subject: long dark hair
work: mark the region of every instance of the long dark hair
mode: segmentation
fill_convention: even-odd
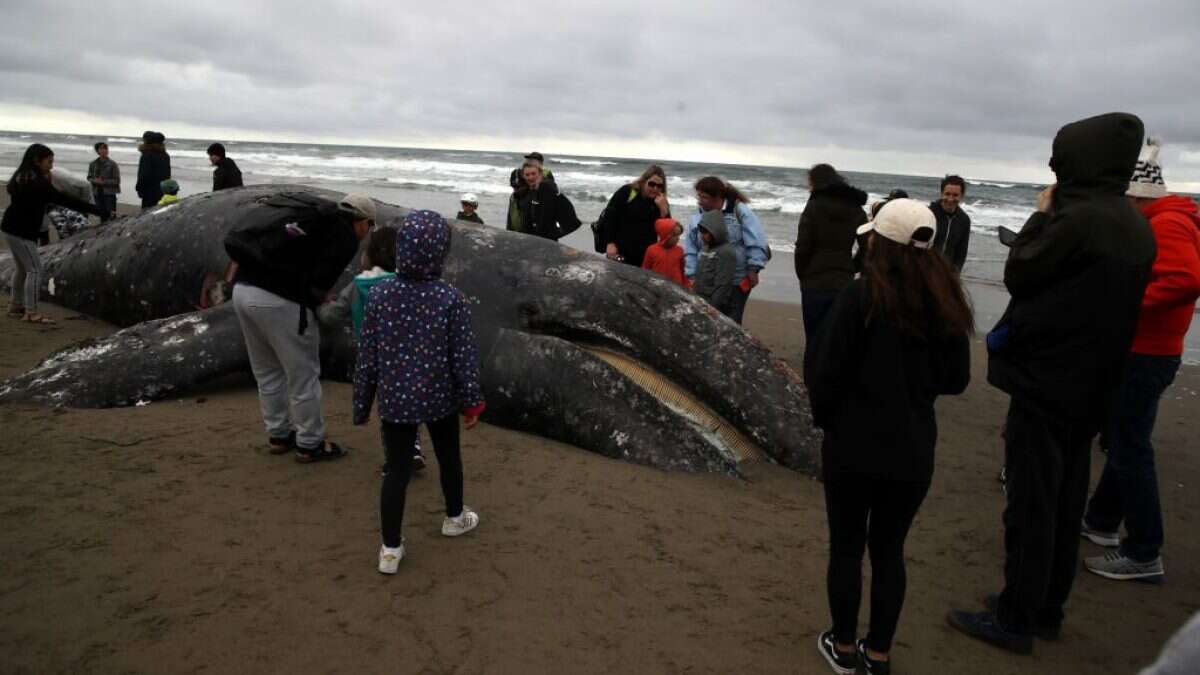
[[[726,202],[731,201],[735,203],[749,203],[750,199],[743,193],[734,186],[715,176],[708,176],[697,180],[694,186],[694,190],[698,192],[702,192],[709,195],[720,198]]]
[[[8,182],[6,189],[9,195],[13,195],[19,187],[41,176],[36,165],[48,157],[54,156],[53,150],[44,145],[35,142],[27,148],[19,165]]]
[[[868,308],[867,320],[879,316],[892,322],[902,335],[927,340],[974,334],[973,312],[958,275],[945,257],[932,250],[902,245],[873,232],[866,256],[864,274],[867,286]]]

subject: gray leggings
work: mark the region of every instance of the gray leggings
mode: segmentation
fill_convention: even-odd
[[[10,281],[12,305],[22,307],[28,312],[36,312],[38,298],[43,272],[42,264],[36,242],[5,233],[5,238],[14,259],[15,267]]]

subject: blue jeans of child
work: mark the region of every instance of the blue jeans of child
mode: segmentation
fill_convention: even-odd
[[[1173,381],[1181,362],[1179,357],[1130,354],[1123,369],[1122,379],[1107,422],[1108,456],[1100,481],[1089,503],[1086,516],[1089,526],[1100,530],[1117,531],[1123,520],[1127,534],[1120,544],[1120,553],[1136,561],[1148,562],[1158,558],[1164,539],[1162,517],[1151,438],[1161,396]]]

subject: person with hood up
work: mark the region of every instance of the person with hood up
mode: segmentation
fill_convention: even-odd
[[[811,342],[821,321],[831,308],[838,295],[854,279],[855,269],[852,255],[857,229],[868,220],[864,209],[868,196],[864,191],[852,186],[829,164],[817,164],[810,168],[808,175],[810,197],[799,219],[794,257],[795,271],[801,287],[802,317],[807,340]]]
[[[733,246],[737,257],[735,289],[731,299],[732,307],[730,315],[738,324],[742,324],[745,308],[752,290],[758,285],[760,272],[766,265],[771,255],[768,241],[762,224],[749,205],[750,199],[738,189],[717,176],[708,176],[698,179],[694,185],[698,211],[691,216],[685,242],[685,274],[690,277],[696,273],[699,252],[704,249],[696,226],[707,211],[716,210],[722,212],[728,240]]]
[[[382,482],[380,506],[382,540],[378,568],[383,574],[395,574],[405,551],[401,531],[408,482],[412,471],[412,452],[420,424],[424,424],[431,434],[446,508],[441,533],[452,538],[467,533],[479,525],[479,514],[463,504],[463,469],[459,439],[459,414],[464,416],[466,429],[474,429],[485,407],[480,381],[479,354],[472,328],[469,304],[462,292],[440,278],[452,242],[448,221],[435,212],[424,210],[410,212],[399,231],[396,244],[396,276],[377,285],[369,296],[357,351],[353,400],[353,423],[364,425],[377,398],[388,468]]]
[[[1164,536],[1153,449],[1151,439],[1160,398],[1173,381],[1181,363],[1185,336],[1191,324],[1200,290],[1200,219],[1195,201],[1167,192],[1158,158],[1160,141],[1151,137],[1149,157],[1138,162],[1126,194],[1151,225],[1158,250],[1142,302],[1132,349],[1127,356],[1106,427],[1109,441],[1107,461],[1082,523],[1083,535],[1095,543],[1117,549],[1105,555],[1086,558],[1083,564],[1088,571],[1114,580],[1139,580],[1161,584],[1165,575],[1161,554]],[[1123,521],[1127,536],[1121,541],[1118,532]]]
[[[1149,226],[1125,196],[1143,138],[1143,122],[1133,114],[1111,113],[1067,124],[1055,136],[1050,163],[1058,182],[1040,193],[1036,210],[1011,245],[1003,276],[1012,300],[997,325],[987,337],[990,383],[1011,395],[1005,434],[1006,489],[1004,590],[988,599],[983,612],[951,611],[946,618],[953,627],[971,636],[1016,653],[1032,653],[1032,638],[1057,639],[1064,617],[1064,610],[1078,565],[1079,533],[1089,486],[1091,444],[1102,424],[1134,336],[1138,315],[1157,249]]]
[[[56,322],[38,312],[38,296],[41,286],[43,269],[37,244],[49,204],[57,204],[75,210],[99,216],[101,210],[90,203],[59,192],[51,182],[54,160],[54,152],[45,145],[34,143],[27,148],[20,163],[8,181],[5,188],[11,200],[0,221],[0,227],[14,261],[14,270],[10,280],[11,300],[7,316],[38,324],[52,324]]]
[[[666,277],[681,286],[688,287],[688,282],[684,272],[684,250],[678,245],[682,231],[682,225],[670,217],[656,220],[655,228],[659,241],[647,248],[642,267]]]
[[[172,177],[170,157],[165,148],[166,138],[161,132],[146,131],[143,135],[143,142],[137,147],[141,155],[139,163],[135,189],[141,200],[143,209],[151,208],[157,206],[162,197],[161,182]]]
[[[215,168],[213,172],[213,191],[244,186],[241,172],[234,160],[226,156],[226,150],[222,143],[212,143],[207,150],[210,162]]]
[[[738,262],[736,250],[733,244],[729,241],[723,212],[717,208],[704,212],[696,227],[705,250],[699,254],[694,280],[694,292],[706,300],[716,309],[732,319],[735,309],[733,297],[739,282],[737,268]]]

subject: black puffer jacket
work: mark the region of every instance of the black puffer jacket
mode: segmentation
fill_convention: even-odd
[[[1013,396],[1043,409],[1047,414],[1098,429],[1110,394],[1132,341],[1143,294],[1157,251],[1150,226],[1124,196],[1141,146],[1144,125],[1135,115],[1112,113],[1069,124],[1057,132],[1050,164],[1058,179],[1052,212],[1032,215],[1011,247],[1003,276],[1012,300],[989,340],[989,382]]]
[[[851,282],[855,271],[852,259],[852,249],[857,228],[868,220],[863,208],[867,200],[867,193],[845,183],[837,183],[813,191],[800,218],[794,258],[796,275],[803,288],[813,290],[841,290]]]

